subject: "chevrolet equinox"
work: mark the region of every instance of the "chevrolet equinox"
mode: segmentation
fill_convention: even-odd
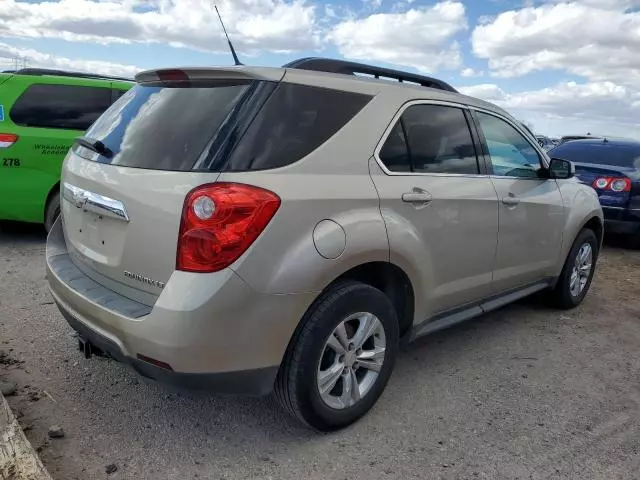
[[[73,329],[86,356],[105,355],[125,363],[145,377],[186,387],[204,387],[220,392],[261,395],[273,392],[285,409],[312,428],[323,431],[339,429],[362,417],[380,397],[391,375],[399,344],[482,314],[536,292],[544,292],[561,308],[574,308],[583,300],[591,283],[602,238],[603,216],[595,190],[575,179],[573,163],[550,158],[523,125],[499,107],[461,94],[439,79],[349,62],[313,58],[298,60],[281,68],[237,67],[164,69],[139,73],[136,85],[121,97],[74,144],[64,162],[61,183],[61,215],[48,236],[46,256],[49,286],[57,305]]]

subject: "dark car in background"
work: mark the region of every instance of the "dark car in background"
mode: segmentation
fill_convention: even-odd
[[[640,142],[626,139],[591,138],[571,141],[560,144],[548,152],[549,156],[572,161],[576,168],[576,177],[582,182],[590,185],[597,191],[605,218],[605,230],[609,233],[629,235],[634,243],[640,247]]]

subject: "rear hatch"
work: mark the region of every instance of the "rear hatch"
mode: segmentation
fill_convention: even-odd
[[[624,167],[598,164],[575,163],[576,171],[576,177],[583,183],[592,186],[597,179],[627,179],[631,182],[636,169]],[[630,191],[614,191],[609,188],[602,189],[600,188],[595,188],[602,206],[626,208],[630,198]]]
[[[65,161],[61,183],[63,228],[70,253],[75,264],[94,280],[123,295],[151,306],[175,269],[177,241],[185,197],[194,187],[216,181],[219,175],[211,165],[230,140],[241,136],[256,112],[274,90],[283,73],[276,69],[210,69],[187,71],[164,70],[144,73],[139,78],[141,82],[115,102],[71,149]]]

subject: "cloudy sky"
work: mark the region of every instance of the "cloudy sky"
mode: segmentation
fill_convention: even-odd
[[[532,125],[538,132],[551,135],[589,132],[640,138],[640,0],[441,0],[216,0],[240,58],[247,64],[277,66],[303,56],[340,57],[423,72],[442,78],[464,92],[499,104]],[[215,0],[0,0],[0,69],[13,68],[16,63],[132,76],[137,70],[164,66],[229,64],[231,59],[212,5]]]

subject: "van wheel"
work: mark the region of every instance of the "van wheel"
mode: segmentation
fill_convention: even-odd
[[[568,309],[578,306],[582,302],[590,287],[595,270],[596,263],[598,255],[598,241],[593,231],[589,229],[583,229],[577,237],[567,258],[561,274],[553,292],[553,299],[558,307]]]
[[[59,193],[55,193],[50,197],[45,209],[45,215],[44,228],[48,234],[60,214],[60,198]]]
[[[294,336],[276,380],[275,395],[280,404],[294,416],[311,427],[321,431],[330,431],[342,428],[356,421],[368,412],[381,395],[390,377],[397,353],[399,333],[397,316],[389,298],[379,290],[371,286],[353,281],[337,283],[318,298],[306,313],[299,330]]]

